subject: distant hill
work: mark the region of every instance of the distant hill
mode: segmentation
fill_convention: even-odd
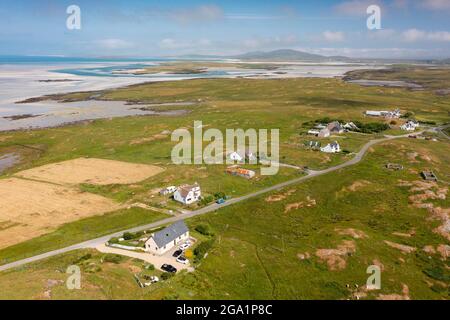
[[[259,51],[255,52],[251,52],[240,55],[234,56],[232,58],[244,60],[261,60],[284,61],[320,61],[327,60],[330,58],[320,55],[314,54],[288,49],[283,49],[267,52]]]

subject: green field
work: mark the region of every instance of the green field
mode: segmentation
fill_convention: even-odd
[[[206,222],[214,231],[216,240],[213,248],[193,273],[182,274],[145,289],[138,288],[132,274],[140,267],[138,262],[126,258],[120,264],[101,263],[101,254],[93,252],[89,262],[101,268],[90,268],[84,277],[83,290],[69,292],[61,282],[51,285],[51,298],[152,299],[272,299],[336,299],[355,298],[355,294],[371,299],[390,294],[402,295],[403,284],[409,288],[408,296],[413,299],[448,299],[449,267],[439,252],[426,254],[422,249],[427,246],[439,247],[450,243],[446,238],[432,231],[440,225],[440,221],[430,219],[430,212],[410,204],[411,188],[400,185],[400,181],[420,181],[420,170],[431,169],[440,177],[439,188],[448,188],[450,165],[448,138],[436,142],[407,138],[373,147],[359,165],[321,176],[279,192],[284,198],[278,202],[267,201],[267,194],[188,221],[190,227]],[[184,128],[192,129],[194,120],[202,120],[204,125],[222,130],[229,128],[280,128],[280,162],[317,169],[326,168],[348,160],[367,142],[382,135],[350,133],[322,140],[322,144],[337,140],[349,154],[328,155],[304,149],[303,143],[312,138],[304,135],[306,123],[326,116],[351,121],[372,122],[381,120],[364,118],[363,112],[368,109],[400,109],[414,114],[417,119],[441,124],[449,121],[450,99],[427,91],[413,92],[403,89],[371,88],[348,84],[337,79],[288,79],[282,80],[210,79],[147,84],[100,92],[100,98],[150,103],[183,101],[199,103],[188,107],[189,113],[181,117],[155,116],[128,117],[94,121],[57,128],[32,131],[0,133],[0,154],[14,152],[22,156],[21,162],[0,176],[6,178],[20,170],[50,163],[86,156],[165,166],[165,172],[137,184],[103,186],[81,185],[82,190],[103,195],[122,203],[137,201],[158,207],[166,200],[165,207],[176,209],[180,207],[169,200],[148,196],[151,190],[187,182],[199,182],[205,194],[221,192],[234,197],[300,176],[300,171],[283,167],[277,176],[260,177],[250,180],[229,176],[224,173],[225,166],[175,166],[170,163],[170,152],[175,143],[170,141],[170,136],[160,137],[161,132]],[[142,209],[131,209],[70,223],[49,234],[0,251],[0,261],[11,261],[141,224],[162,219],[165,215]],[[64,269],[85,253],[73,252],[0,274],[1,298],[47,298],[49,280],[65,280]],[[355,293],[355,284],[364,285],[367,278],[366,268],[375,262],[383,264],[382,291]],[[345,241],[353,246],[350,251],[333,258],[340,268],[331,271],[326,262],[318,256],[317,249],[338,249]],[[413,253],[404,253],[387,245],[384,240],[417,248]],[[89,98],[93,93],[77,93],[56,97],[63,100],[79,100]],[[388,162],[402,163],[406,169],[396,172],[387,171],[383,166]],[[341,232],[350,228],[361,231],[365,237],[358,239]],[[449,208],[449,199],[428,200],[436,207]],[[415,235],[399,236],[392,233],[409,234],[413,230]],[[395,128],[385,133],[399,134]]]

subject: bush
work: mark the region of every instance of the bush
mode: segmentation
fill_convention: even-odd
[[[75,265],[88,260],[92,258],[92,256],[89,252],[88,254],[86,254],[82,256],[76,260],[71,264],[74,264]]]
[[[400,117],[403,118],[409,118],[413,116],[414,114],[411,112],[406,112],[405,114]]]
[[[134,238],[135,237],[132,233],[128,232],[125,232],[123,235],[124,240],[130,240]]]
[[[144,267],[147,271],[148,270],[152,271],[155,270],[155,268],[153,264],[149,263],[145,264],[144,263]]]
[[[107,254],[103,257],[103,261],[106,262],[117,264],[118,264],[123,260],[123,256],[115,254]]]
[[[165,272],[161,274],[161,279],[163,280],[167,280],[173,277],[174,275],[174,273]]]
[[[213,234],[209,225],[207,224],[200,224],[195,227],[195,231],[196,231],[203,235],[208,236]]]
[[[214,197],[212,196],[205,196],[207,197],[203,197],[200,201],[199,204],[202,205],[207,205],[213,201],[214,201]]]
[[[214,194],[214,198],[217,200],[223,198],[227,197],[226,196],[224,192],[217,192]]]
[[[356,126],[360,129],[359,131],[363,133],[379,133],[388,129],[389,129],[389,125],[385,123],[378,122],[364,123],[357,121],[353,121]]]
[[[119,242],[119,238],[115,237],[111,238],[108,242],[114,244],[120,243]]]
[[[213,239],[206,241],[199,244],[194,250],[194,256],[195,254],[194,262],[197,263],[201,261],[204,257],[206,253],[210,250],[214,243],[214,239]]]

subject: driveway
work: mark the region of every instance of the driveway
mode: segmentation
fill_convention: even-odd
[[[104,243],[96,246],[95,249],[103,253],[107,253],[116,254],[129,257],[138,259],[150,263],[155,266],[155,268],[162,271],[161,266],[164,264],[169,264],[175,267],[179,271],[184,270],[193,271],[193,268],[189,265],[185,265],[177,262],[176,259],[171,255],[179,248],[177,247],[173,248],[165,254],[161,256],[155,255],[145,252],[140,252],[132,251],[110,247],[106,246]]]

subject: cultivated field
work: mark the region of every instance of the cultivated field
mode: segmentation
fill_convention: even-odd
[[[158,174],[164,171],[164,169],[156,166],[130,163],[111,160],[84,158],[71,160],[47,165],[19,172],[16,175],[24,178],[50,182],[60,184],[78,184],[87,183],[96,185],[127,184],[136,183]]]
[[[117,210],[120,206],[115,202],[104,197],[79,191],[78,189],[66,187],[48,183],[34,181],[14,178],[0,180],[0,248],[4,248],[33,238],[49,232],[66,223],[111,211]]]

